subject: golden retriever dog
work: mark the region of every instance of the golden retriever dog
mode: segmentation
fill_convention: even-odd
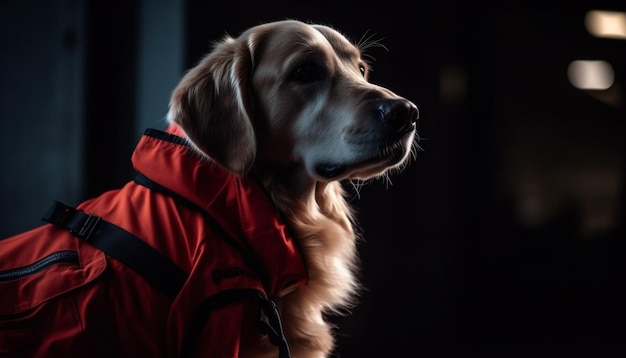
[[[417,151],[417,107],[410,101],[367,80],[371,70],[362,51],[376,43],[364,41],[357,45],[329,26],[286,20],[258,25],[233,38],[229,36],[216,43],[212,51],[187,73],[173,91],[167,116],[168,132],[147,128],[130,159],[138,174],[121,188],[105,192],[74,207],[55,201],[42,218],[47,224],[0,241],[0,356],[59,357],[172,357],[209,356],[324,358],[335,351],[334,327],[327,317],[344,313],[356,304],[359,291],[357,244],[361,231],[343,185],[355,185],[402,170]]]
[[[334,349],[333,327],[325,319],[326,314],[340,314],[353,305],[359,286],[355,273],[358,263],[356,244],[359,236],[354,213],[346,200],[342,182],[360,182],[388,175],[403,168],[417,149],[416,128],[418,109],[412,102],[383,87],[368,82],[370,67],[363,55],[364,43],[359,46],[331,27],[285,19],[252,27],[235,38],[228,36],[216,44],[213,50],[185,75],[172,94],[167,120],[180,126],[191,144],[205,158],[243,176],[252,174],[262,184],[296,237],[309,272],[309,284],[277,301],[283,326],[293,357],[327,357]],[[275,350],[263,351],[262,345],[247,348],[252,356],[276,355]]]

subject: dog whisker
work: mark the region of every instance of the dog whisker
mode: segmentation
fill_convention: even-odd
[[[369,30],[363,34],[360,40],[355,45],[363,52],[364,52],[372,48],[382,48],[388,52],[388,48],[381,42],[385,39],[382,38],[375,39],[376,33],[369,34]]]

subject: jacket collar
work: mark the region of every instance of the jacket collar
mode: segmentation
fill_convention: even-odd
[[[224,169],[217,164],[203,158],[187,145],[179,126],[171,125],[166,132],[148,128],[140,140],[132,156],[134,169],[158,184],[174,192],[202,208],[221,225],[224,230],[234,239],[245,254],[252,257],[263,271],[265,289],[270,297],[281,296],[306,283],[307,275],[304,261],[285,224],[281,221],[271,200],[262,187],[250,176],[239,176]]]

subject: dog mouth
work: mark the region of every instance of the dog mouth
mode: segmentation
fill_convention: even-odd
[[[318,175],[327,179],[331,179],[339,176],[347,171],[348,165],[344,164],[328,163],[322,163],[315,166],[315,170]]]
[[[410,129],[404,132],[399,136],[394,139],[388,138],[373,155],[370,155],[351,163],[325,162],[318,163],[314,168],[318,175],[326,179],[337,179],[341,176],[347,173],[346,177],[365,171],[370,171],[376,168],[382,171],[399,163],[405,158],[410,147],[407,144],[408,141],[412,140],[415,129],[415,124]]]

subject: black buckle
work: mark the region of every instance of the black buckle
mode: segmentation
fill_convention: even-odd
[[[88,241],[91,235],[101,219],[99,216],[90,215],[82,213],[80,213],[86,216],[86,217],[82,224],[78,230],[70,229],[70,231],[73,235],[86,241]]]
[[[260,323],[260,329],[262,334],[267,336],[271,343],[279,347],[279,358],[287,358],[291,357],[290,350],[283,332],[282,326],[279,315],[278,308],[274,302],[266,299],[261,302]]]
[[[99,216],[91,215],[85,213],[81,211],[55,200],[51,206],[42,218],[45,221],[55,225],[69,230],[71,234],[81,239],[88,241],[90,237],[102,219]]]

